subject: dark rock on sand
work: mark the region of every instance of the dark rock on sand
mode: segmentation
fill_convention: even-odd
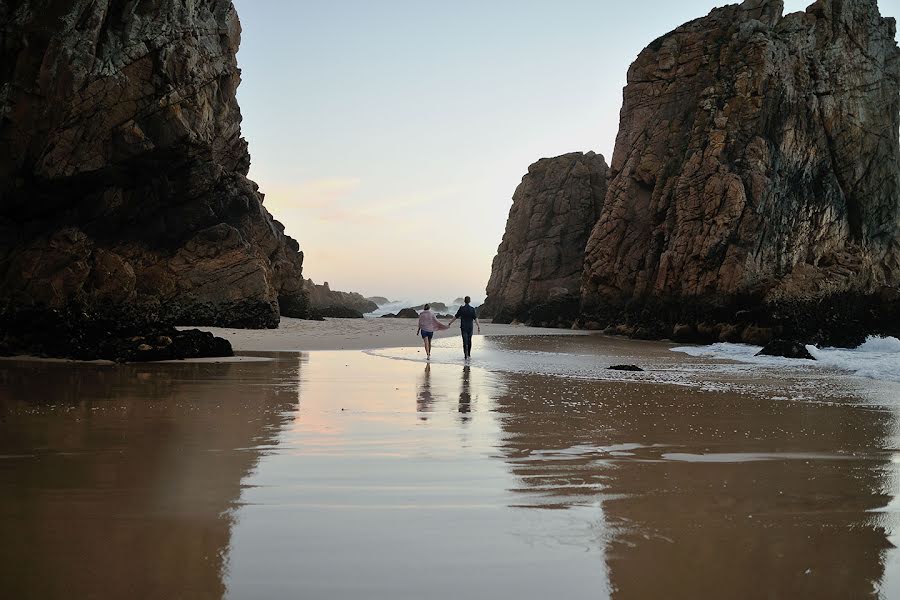
[[[625,364],[622,365],[615,365],[608,367],[608,370],[626,371],[635,372],[642,372],[645,370],[635,365]]]
[[[74,336],[72,352],[66,350],[67,338],[60,332],[52,355],[69,356],[92,354],[73,345],[103,342],[93,334],[96,322],[86,317],[83,337],[78,332],[79,314],[101,312],[129,328],[129,320],[146,308],[164,332],[171,323],[251,327],[277,327],[280,313],[305,317],[307,304],[302,287],[302,251],[263,206],[263,195],[247,176],[250,160],[247,145],[240,132],[241,114],[234,94],[241,78],[235,59],[241,27],[230,0],[208,0],[186,4],[149,0],[139,3],[84,0],[61,2],[25,0],[0,7],[3,35],[0,140],[0,306],[24,318],[42,319],[55,311],[67,314],[63,329]],[[117,358],[140,358],[125,349],[97,352]],[[191,341],[184,353],[203,352]],[[29,325],[41,331],[47,324],[37,321]],[[171,338],[178,349],[185,334]],[[158,357],[171,351],[143,350]]]
[[[419,315],[415,309],[411,308],[403,308],[396,314],[396,318],[410,318],[417,319]]]
[[[360,319],[365,317],[362,313],[352,308],[345,306],[338,305],[336,306],[325,306],[327,307],[313,309],[312,314],[313,317],[342,318],[356,318]]]
[[[629,70],[606,200],[588,241],[582,290],[582,320],[609,326],[626,325],[650,335],[691,337],[702,323],[717,325],[721,336],[761,342],[787,337],[832,345],[856,345],[869,333],[895,334],[900,325],[893,319],[900,276],[900,52],[895,41],[895,20],[881,18],[875,0],[818,0],[804,12],[783,16],[780,0],[749,0],[717,9],[656,40],[640,54]]]
[[[108,360],[120,362],[165,360],[193,358],[234,356],[229,341],[195,329],[183,331],[161,324],[148,315],[136,314],[125,320],[121,319],[121,307],[101,307],[91,310],[69,306],[63,309],[52,310],[28,308],[5,310],[0,318],[0,354],[9,355],[21,354],[82,360]]]
[[[777,356],[795,359],[817,360],[809,352],[805,344],[795,340],[776,339],[772,341],[763,347],[756,355]]]
[[[531,165],[514,194],[504,235],[493,262],[485,300],[479,315],[506,323],[514,321],[539,325],[530,312],[533,308],[561,298],[579,295],[584,259],[585,243],[600,213],[607,187],[607,166],[603,156],[590,152],[576,152],[552,158],[542,159]],[[554,324],[559,320],[554,317],[548,320]]]
[[[387,313],[383,315],[379,318],[397,318],[398,315],[394,313]]]

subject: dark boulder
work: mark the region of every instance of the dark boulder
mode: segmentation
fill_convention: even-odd
[[[145,314],[132,314],[128,320],[122,320],[120,307],[92,309],[70,305],[63,309],[51,310],[31,307],[6,310],[0,318],[0,331],[4,332],[0,345],[0,354],[7,355],[23,354],[46,357],[127,362],[234,356],[229,341],[195,329],[181,331],[170,325],[160,324],[149,309]]]
[[[441,302],[430,302],[429,305],[431,310],[436,311],[444,311],[448,310],[447,305]],[[419,311],[424,310],[424,304],[412,308]]]
[[[764,346],[755,356],[776,356],[795,359],[817,360],[810,353],[804,344],[798,341],[794,340],[776,339]]]
[[[359,319],[364,318],[364,315],[359,311],[349,307],[341,305],[333,305],[315,309],[311,312],[314,317],[336,318],[350,318]]]
[[[642,372],[645,370],[640,367],[635,365],[625,364],[620,365],[613,365],[607,368],[608,370],[612,370],[634,372]]]

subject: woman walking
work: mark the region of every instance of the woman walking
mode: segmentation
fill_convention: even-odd
[[[430,308],[430,304],[425,304],[422,313],[419,314],[418,322],[417,335],[421,335],[423,339],[427,359],[430,359],[431,349],[431,344],[434,332],[447,329],[449,327],[439,322],[436,316]]]

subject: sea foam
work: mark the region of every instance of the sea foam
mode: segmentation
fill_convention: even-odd
[[[848,372],[860,377],[886,381],[900,382],[900,339],[889,337],[870,336],[865,343],[854,349],[830,348],[820,348],[810,345],[806,347],[816,359],[816,363],[806,360],[755,355],[762,347],[740,344],[719,343],[707,346],[687,347],[676,347],[671,350],[694,356],[701,356],[728,359],[740,362],[770,366],[805,366],[814,364]]]

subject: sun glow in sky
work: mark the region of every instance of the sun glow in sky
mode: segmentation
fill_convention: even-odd
[[[468,294],[482,300],[492,260],[500,243],[514,190],[532,161],[569,152],[593,150],[611,159],[627,68],[640,51],[655,38],[723,3],[705,0],[612,2],[604,0],[456,0],[336,0],[332,2],[285,0],[234,0],[244,29],[238,60],[244,76],[238,94],[252,158],[251,175],[266,195],[266,205],[305,251],[304,274],[337,289],[418,301],[449,300]],[[900,0],[879,0],[883,16],[900,16]],[[802,10],[812,1],[787,0],[786,12]]]

